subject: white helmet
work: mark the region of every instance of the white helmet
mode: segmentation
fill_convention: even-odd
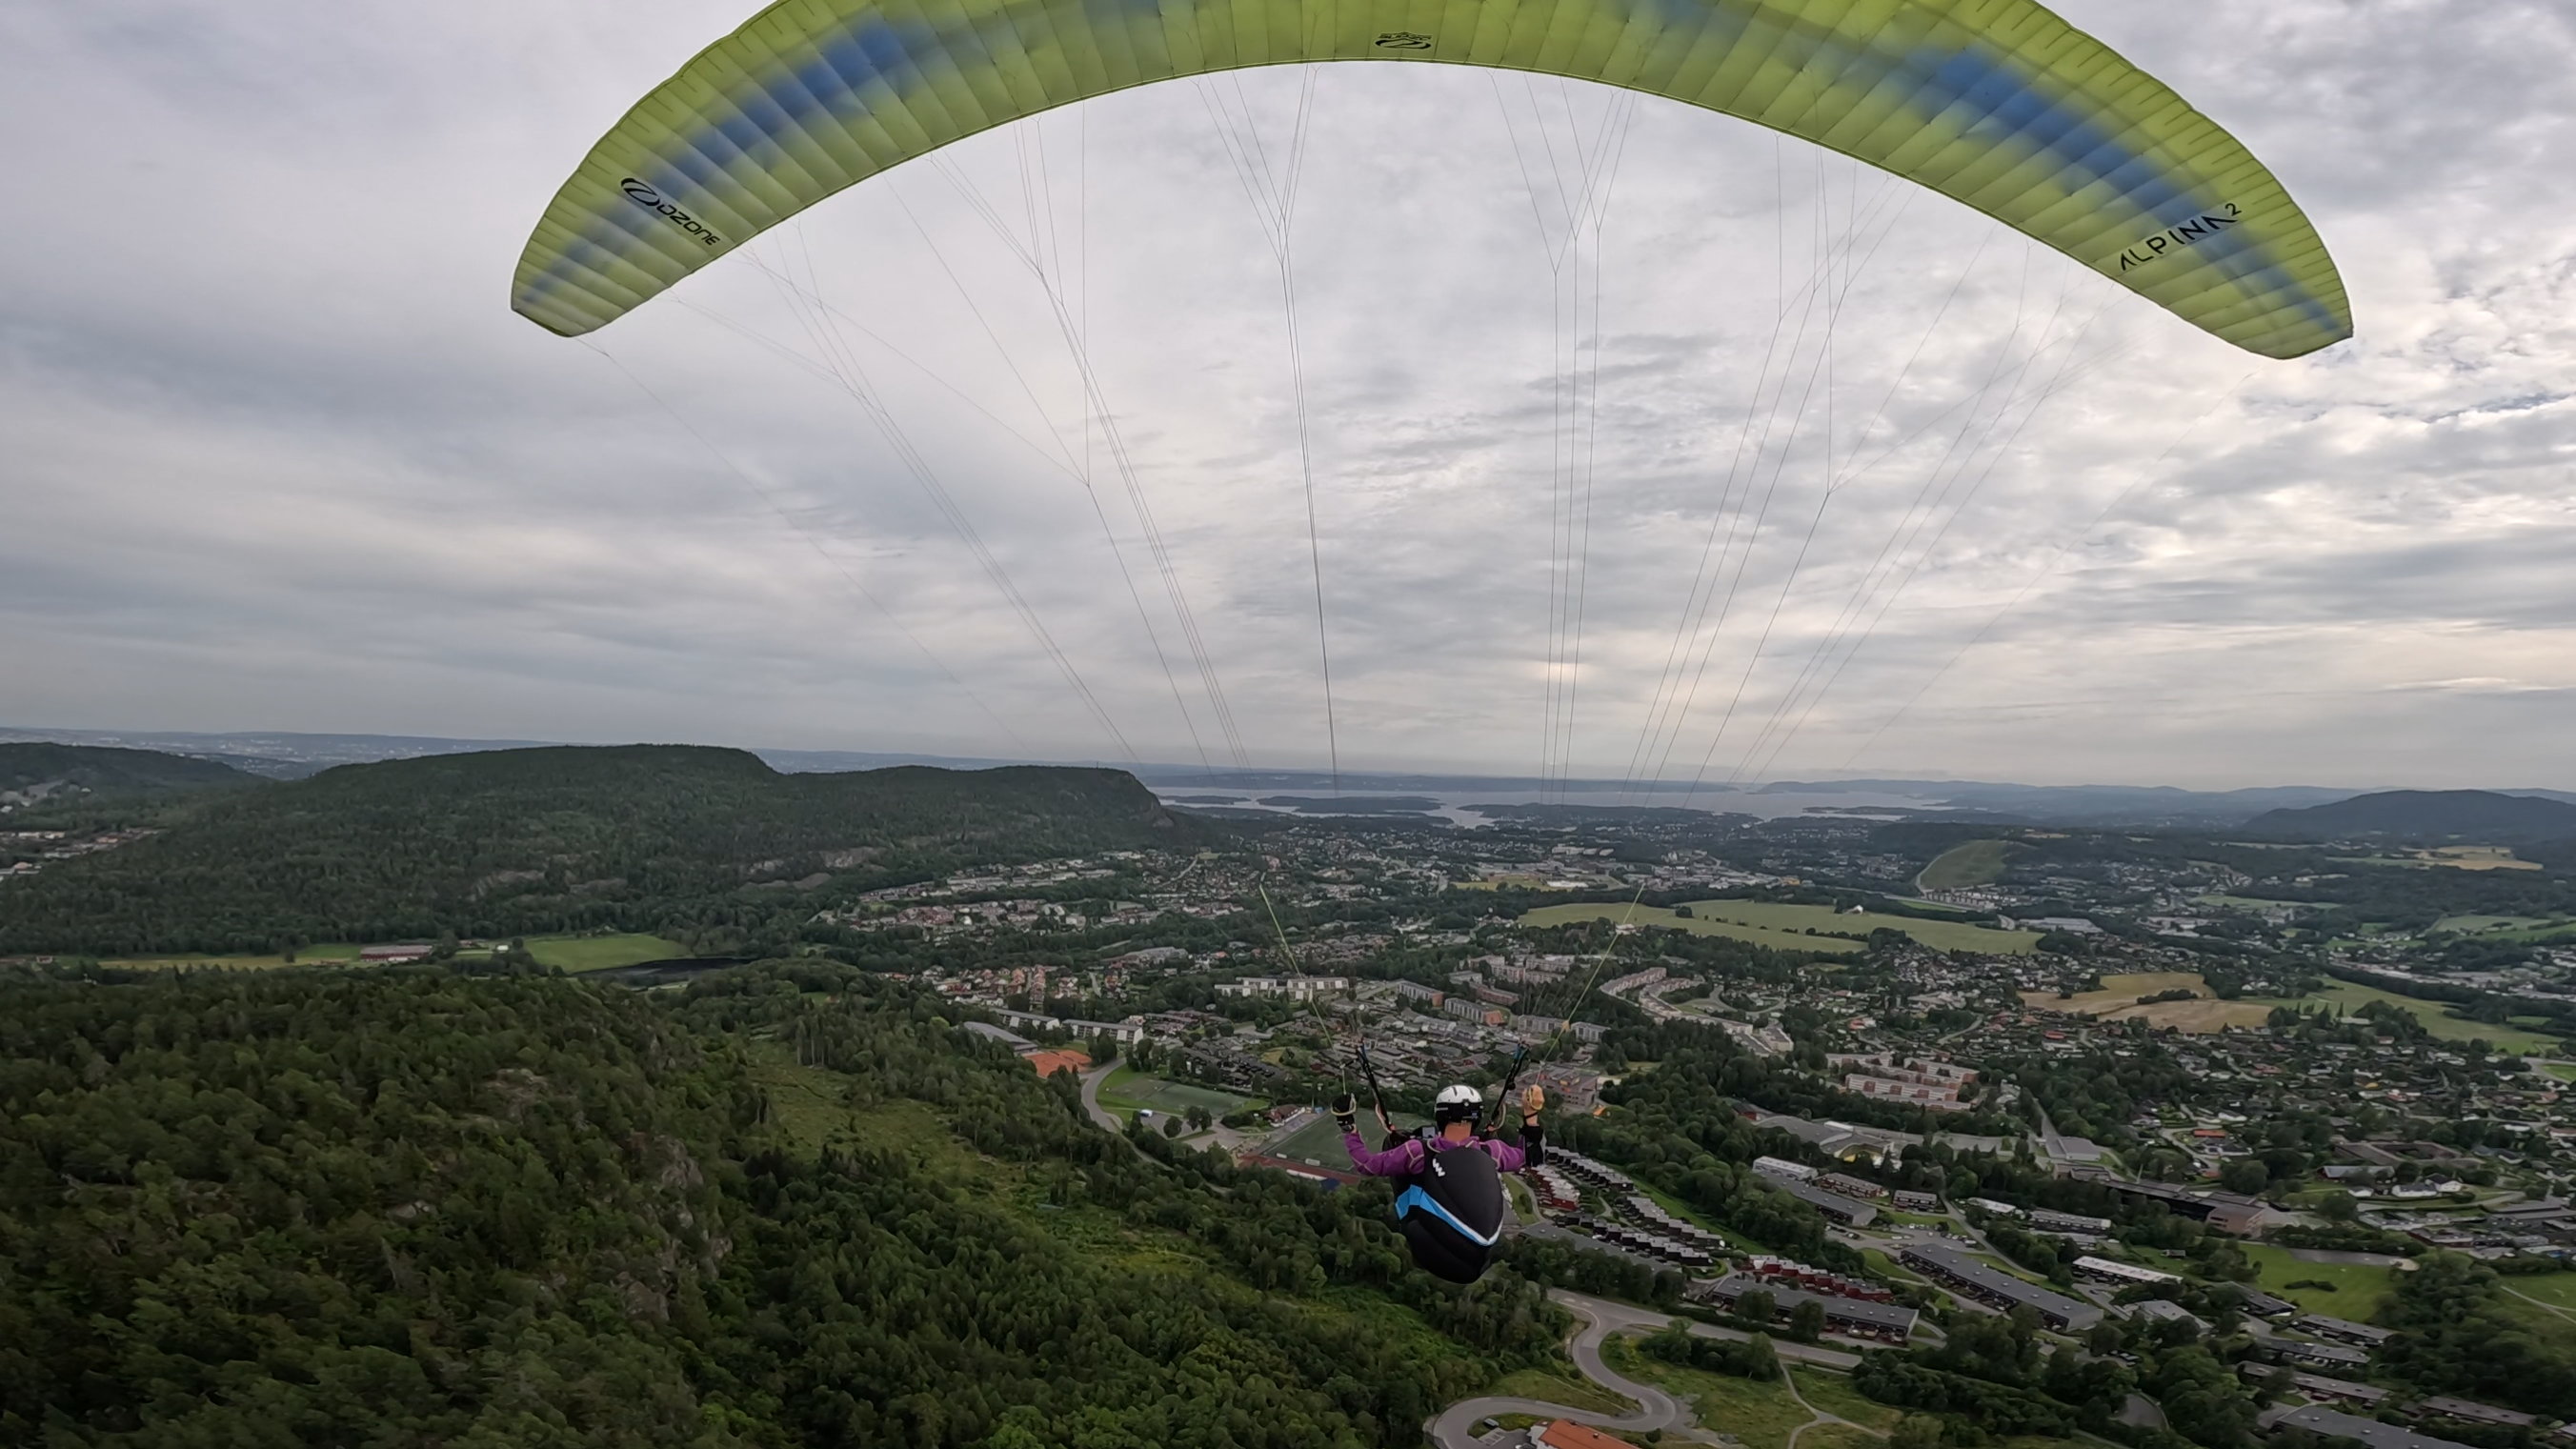
[[[1474,1087],[1463,1084],[1455,1084],[1442,1089],[1435,1098],[1435,1121],[1443,1125],[1459,1121],[1473,1121],[1481,1112],[1482,1096]]]

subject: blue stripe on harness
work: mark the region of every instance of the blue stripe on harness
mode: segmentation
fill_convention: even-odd
[[[1492,1235],[1481,1234],[1467,1225],[1418,1185],[1409,1187],[1395,1199],[1394,1212],[1398,1218],[1403,1218],[1412,1207],[1424,1210],[1478,1246],[1490,1248],[1499,1241],[1499,1229]]]

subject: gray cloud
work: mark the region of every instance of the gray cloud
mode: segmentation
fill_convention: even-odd
[[[2164,12],[2092,0],[2061,7],[2247,138],[2320,222],[2353,291],[2362,336],[2302,363],[2257,364],[1950,203],[1721,117],[1638,103],[1598,245],[1551,265],[1567,229],[1545,149],[1599,136],[1612,93],[1439,68],[1339,66],[1319,72],[1295,233],[1307,425],[1345,764],[1537,768],[1559,527],[1583,532],[1576,772],[1620,775],[1645,738],[1677,777],[1928,772],[2137,782],[2562,783],[2576,621],[2564,560],[2576,517],[2576,153],[2576,20],[2560,5],[2238,0]],[[917,164],[832,202],[582,345],[543,335],[507,311],[509,269],[542,203],[610,118],[738,14],[713,1],[548,11],[474,4],[24,7],[0,17],[0,126],[29,137],[15,191],[32,202],[0,298],[0,664],[10,721],[144,728],[290,728],[1100,757],[1116,754],[918,478],[820,358],[845,356],[1132,746],[1152,758],[1226,757],[1152,551],[1044,291],[940,170]],[[1285,142],[1302,78],[1289,70],[1133,91],[952,149],[956,168],[1027,245],[1033,224],[1253,760],[1303,766],[1325,757],[1305,488],[1276,268],[1208,113],[1213,100]],[[1858,215],[1864,244],[1831,320],[1780,306]],[[1649,730],[1669,658],[1700,686],[1670,744]],[[1749,405],[1775,342],[1799,425]],[[818,287],[841,324],[792,303],[772,271]],[[1581,325],[1559,331],[1559,293],[1581,290]]]

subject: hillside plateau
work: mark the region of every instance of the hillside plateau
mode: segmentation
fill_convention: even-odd
[[[2376,837],[2399,839],[2560,840],[2576,838],[2576,803],[2476,790],[2380,792],[2311,807],[2270,810],[2248,822],[2243,833],[2265,839],[2325,840]]]
[[[528,934],[605,928],[653,929],[714,914],[773,911],[822,886],[863,889],[959,867],[1190,842],[1209,827],[1168,814],[1134,778],[1111,770],[1022,766],[965,773],[917,766],[846,774],[781,774],[747,752],[686,746],[518,749],[344,766],[211,802],[147,841],[62,864],[0,892],[0,952],[114,954],[274,950],[304,942]]]
[[[0,809],[50,808],[97,798],[125,798],[195,791],[242,789],[261,783],[256,777],[219,762],[138,749],[31,742],[0,743]]]

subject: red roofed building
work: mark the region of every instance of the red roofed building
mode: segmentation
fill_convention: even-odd
[[[1042,1078],[1063,1071],[1072,1071],[1078,1075],[1092,1065],[1088,1054],[1073,1050],[1041,1050],[1023,1055]]]
[[[1537,1442],[1551,1449],[1635,1449],[1630,1442],[1567,1419],[1558,1419],[1545,1426],[1537,1435]]]

